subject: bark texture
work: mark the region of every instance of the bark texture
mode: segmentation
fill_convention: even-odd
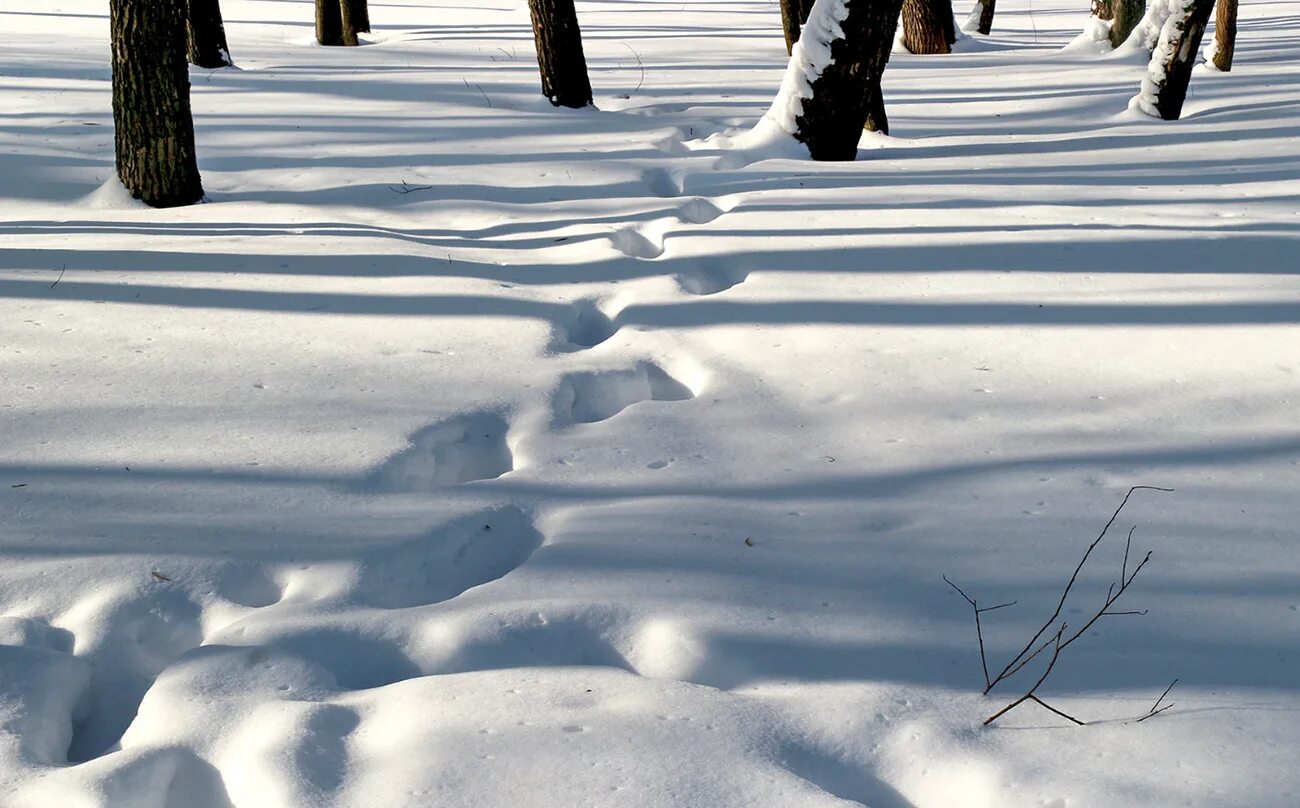
[[[1112,20],[1114,15],[1112,9],[1111,0],[1093,0],[1092,5],[1092,15],[1098,19],[1103,20]]]
[[[345,27],[350,25],[354,34],[359,33],[369,33],[371,29],[368,7],[368,0],[342,0],[342,7]]]
[[[529,4],[543,93],[553,105],[577,108],[589,106],[592,102],[592,93],[583,50],[581,35],[573,0],[529,0]]]
[[[868,113],[864,128],[868,131],[878,132],[882,134],[889,134],[889,125],[880,84],[877,79],[870,88],[867,107]]]
[[[354,46],[358,44],[355,34],[355,30],[349,26],[345,27],[341,0],[316,0],[315,4],[316,18],[316,35],[318,43],[323,46]]]
[[[1226,72],[1231,70],[1234,52],[1237,27],[1237,12],[1238,0],[1218,0],[1216,15],[1216,33],[1213,63],[1218,70]]]
[[[793,45],[798,41],[802,27],[806,23],[813,4],[815,0],[780,0],[780,6],[782,17],[784,35],[788,55],[792,54]]]
[[[188,0],[187,51],[189,62],[197,66],[210,69],[229,66],[233,64],[230,57],[219,0]]]
[[[995,8],[996,0],[978,0],[978,6],[980,14],[977,26],[977,30],[980,34],[987,35],[991,33],[991,29],[995,14]],[[1101,2],[1105,0],[1097,0]]]
[[[203,192],[196,159],[186,51],[186,22],[188,14],[187,0],[110,0],[110,17],[116,169],[119,177],[132,196],[154,207],[171,207],[191,204],[202,199]]]
[[[1156,111],[1163,120],[1179,120],[1186,96],[1192,72],[1215,0],[1187,0],[1186,5],[1174,14],[1181,17],[1175,23],[1171,37],[1158,43],[1149,70],[1152,75],[1163,75],[1163,80],[1156,82]]]
[[[902,7],[903,39],[904,46],[913,54],[946,54],[951,52],[951,47],[956,38],[951,0],[903,0]]]
[[[831,44],[832,61],[811,85],[812,97],[803,99],[802,112],[796,119],[796,138],[807,145],[812,159],[842,161],[855,159],[861,134],[875,105],[884,106],[879,94],[880,79],[890,56],[902,0],[881,0],[873,3],[853,2],[848,5],[848,15],[840,24],[844,36]]]
[[[1118,47],[1124,43],[1137,25],[1141,22],[1146,10],[1144,0],[1108,0],[1108,6],[1111,16],[1103,19],[1111,19],[1110,40],[1112,47]]]

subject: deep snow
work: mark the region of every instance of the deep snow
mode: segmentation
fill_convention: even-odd
[[[200,163],[210,203],[166,212],[140,208],[113,181],[107,30],[103,2],[6,0],[0,25],[0,805],[219,808],[262,806],[997,806],[1293,806],[1299,801],[1300,589],[1296,494],[1300,487],[1300,293],[1296,259],[1300,218],[1300,2],[1245,3],[1233,72],[1196,71],[1183,121],[1167,124],[1125,110],[1146,71],[1145,58],[1062,50],[1088,21],[1086,3],[1006,4],[990,37],[972,37],[950,57],[894,56],[884,79],[894,137],[866,136],[858,163],[820,164],[745,137],[773,102],[787,65],[774,2],[579,1],[599,112],[553,110],[539,95],[525,3],[373,2],[373,44],[348,50],[312,47],[308,2],[224,0],[236,70],[193,71]],[[986,617],[991,654],[1010,655],[1051,609],[1072,566],[1131,484],[1175,487],[1134,497],[1119,527],[1155,556],[1123,603],[1148,615],[1108,619],[1065,655],[1042,695],[1094,724],[1079,729],[1030,704],[983,728],[1023,680],[984,698],[969,610],[940,579],[945,573],[985,602],[1020,601]],[[1100,546],[1065,617],[1084,620],[1120,568],[1123,531]],[[1134,724],[1174,676],[1173,711]]]

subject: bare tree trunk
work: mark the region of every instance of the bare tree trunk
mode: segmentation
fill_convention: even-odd
[[[349,43],[345,40],[342,12],[340,0],[315,0],[316,39],[321,46],[333,46],[356,45],[356,41]]]
[[[592,94],[579,27],[573,0],[529,0],[530,9],[543,92],[553,105],[577,108],[589,106],[592,102]]]
[[[1174,11],[1170,18],[1173,23],[1172,30],[1167,20],[1164,31],[1171,31],[1167,37],[1162,34],[1154,50],[1140,99],[1140,103],[1145,112],[1157,114],[1162,120],[1178,120],[1181,114],[1192,72],[1215,0],[1188,0],[1184,6]]]
[[[780,0],[783,28],[788,55],[792,53],[793,45],[798,41],[802,27],[807,21],[814,0]]]
[[[1216,15],[1216,33],[1213,63],[1218,70],[1226,72],[1231,70],[1235,46],[1235,40],[1237,28],[1237,12],[1238,0],[1218,0]]]
[[[357,21],[353,16],[358,4],[348,0],[334,0],[340,4],[340,25],[342,42],[344,46],[359,46]],[[364,1],[360,4],[364,9]]]
[[[191,204],[202,199],[203,191],[196,158],[186,51],[186,23],[188,12],[186,0],[110,0],[110,16],[116,167],[119,178],[132,196],[154,207],[171,207]]]
[[[903,0],[902,7],[903,39],[904,46],[913,54],[946,54],[951,52],[951,46],[956,40],[951,0]]]
[[[977,6],[980,10],[980,14],[977,26],[977,30],[980,34],[987,35],[990,33],[995,14],[995,8],[996,0],[977,0]]]
[[[233,65],[229,54],[222,16],[218,0],[189,0],[188,5],[187,40],[187,53],[189,62],[197,66],[211,69]]]
[[[1142,19],[1146,10],[1144,0],[1106,0],[1111,15],[1112,23],[1110,31],[1110,42],[1113,47],[1118,47],[1126,41],[1134,29]]]
[[[838,23],[843,35],[830,43],[830,61],[811,84],[811,97],[802,98],[802,112],[795,119],[795,137],[806,145],[813,160],[852,160],[856,157],[858,141],[875,105],[884,106],[878,91],[881,76],[889,58],[902,0],[882,0],[878,2],[853,2],[847,4],[847,15]],[[819,3],[838,3],[844,0],[819,0]],[[790,69],[803,69],[803,65],[792,65]]]
[[[1093,0],[1092,5],[1092,16],[1102,20],[1112,20],[1114,16],[1112,8],[1112,0]]]
[[[889,134],[889,124],[882,93],[880,80],[876,79],[869,89],[868,105],[868,115],[864,126],[864,130],[878,132],[885,135]]]
[[[371,29],[367,0],[342,0],[342,8],[345,20],[349,20],[354,33],[369,33]]]

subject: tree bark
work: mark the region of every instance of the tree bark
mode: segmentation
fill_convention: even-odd
[[[369,33],[371,29],[367,0],[342,0],[342,8],[345,20],[350,22],[354,33]]]
[[[1168,38],[1162,37],[1153,53],[1149,69],[1149,76],[1163,76],[1160,80],[1152,82],[1155,99],[1154,108],[1162,120],[1176,120],[1180,118],[1192,72],[1215,0],[1187,0],[1186,5],[1173,12],[1175,23]],[[1169,30],[1168,21],[1165,30]]]
[[[806,23],[813,4],[814,0],[780,0],[780,6],[782,17],[784,35],[788,55],[792,54],[794,44],[798,41],[802,26]]]
[[[1111,0],[1093,0],[1092,5],[1092,16],[1102,20],[1112,20],[1114,15],[1113,13]]]
[[[543,93],[553,105],[578,109],[592,104],[592,93],[582,44],[581,35],[573,0],[529,0],[529,4]]]
[[[904,46],[913,54],[947,54],[951,52],[951,46],[956,40],[951,0],[903,0],[902,7],[903,39]]]
[[[187,54],[189,62],[197,66],[210,69],[231,66],[233,63],[229,55],[228,47],[219,0],[189,0],[188,5],[187,40]]]
[[[362,30],[357,27],[358,22],[353,16],[357,11],[357,4],[351,0],[334,0],[340,4],[340,19],[341,39],[344,46],[354,47],[359,45],[358,31]],[[360,4],[364,6],[364,2]]]
[[[979,34],[987,35],[991,33],[991,29],[995,14],[995,8],[996,0],[978,0],[978,6],[980,10],[980,14],[977,26],[977,30]]]
[[[1237,12],[1238,0],[1218,0],[1216,15],[1216,33],[1213,63],[1218,70],[1226,72],[1231,70],[1235,46],[1235,40],[1237,28]]]
[[[868,90],[869,94],[867,106],[868,112],[866,121],[864,125],[864,130],[877,132],[887,135],[889,134],[889,124],[882,93],[880,81],[876,79]]]
[[[189,205],[202,199],[203,191],[196,158],[186,51],[186,24],[188,13],[186,0],[110,0],[112,79],[116,167],[119,178],[132,196],[155,208]]]
[[[1118,47],[1124,43],[1137,25],[1141,22],[1146,10],[1144,0],[1107,0],[1107,4],[1111,17],[1101,19],[1111,19],[1110,40],[1112,47]]]
[[[847,15],[839,24],[844,35],[830,43],[831,62],[811,84],[811,97],[803,99],[801,114],[796,117],[796,138],[807,146],[813,160],[855,160],[859,139],[875,105],[883,111],[883,102],[878,91],[881,76],[890,56],[902,0],[880,0],[880,2],[852,2],[847,5]]]
[[[337,46],[356,45],[355,35],[350,43],[346,38],[341,5],[341,0],[315,0],[316,39],[321,46]]]

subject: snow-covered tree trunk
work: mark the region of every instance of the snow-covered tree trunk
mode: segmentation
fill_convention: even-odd
[[[1140,93],[1134,100],[1138,107],[1148,114],[1167,120],[1176,120],[1180,117],[1193,69],[1215,0],[1155,0],[1168,4],[1168,14],[1158,36]]]
[[[969,31],[972,23],[978,33],[985,35],[990,33],[995,14],[996,0],[977,0],[976,5],[964,30]]]
[[[914,54],[946,54],[951,52],[951,45],[956,42],[956,37],[951,0],[903,0],[902,7],[903,42],[908,51]]]
[[[188,9],[186,0],[113,0],[109,3],[112,64],[112,95],[114,119],[116,168],[120,180],[132,196],[154,207],[175,207],[198,202],[204,196],[196,159],[186,49],[186,24]]]
[[[1235,40],[1237,28],[1237,0],[1218,0],[1216,14],[1216,32],[1211,62],[1218,70],[1226,72],[1231,70],[1235,46]]]
[[[580,108],[591,105],[593,99],[576,11],[572,0],[529,0],[529,4],[543,93],[553,105]]]
[[[218,0],[189,0],[188,7],[187,34],[187,53],[189,62],[197,66],[210,69],[230,66],[232,61],[229,54],[223,20]]]
[[[813,4],[814,0],[780,0],[780,6],[782,17],[784,35],[788,54],[792,54],[794,44],[798,41],[802,27],[806,23]]]
[[[870,117],[883,122],[883,101],[879,93],[880,80],[892,47],[902,0],[816,0],[795,47],[780,90],[766,117],[805,146],[814,160],[855,160],[857,146]]]
[[[1144,0],[1106,0],[1105,4],[1111,16],[1103,19],[1111,19],[1110,36],[1110,42],[1113,47],[1118,47],[1126,41],[1136,27],[1143,19],[1146,9]]]

